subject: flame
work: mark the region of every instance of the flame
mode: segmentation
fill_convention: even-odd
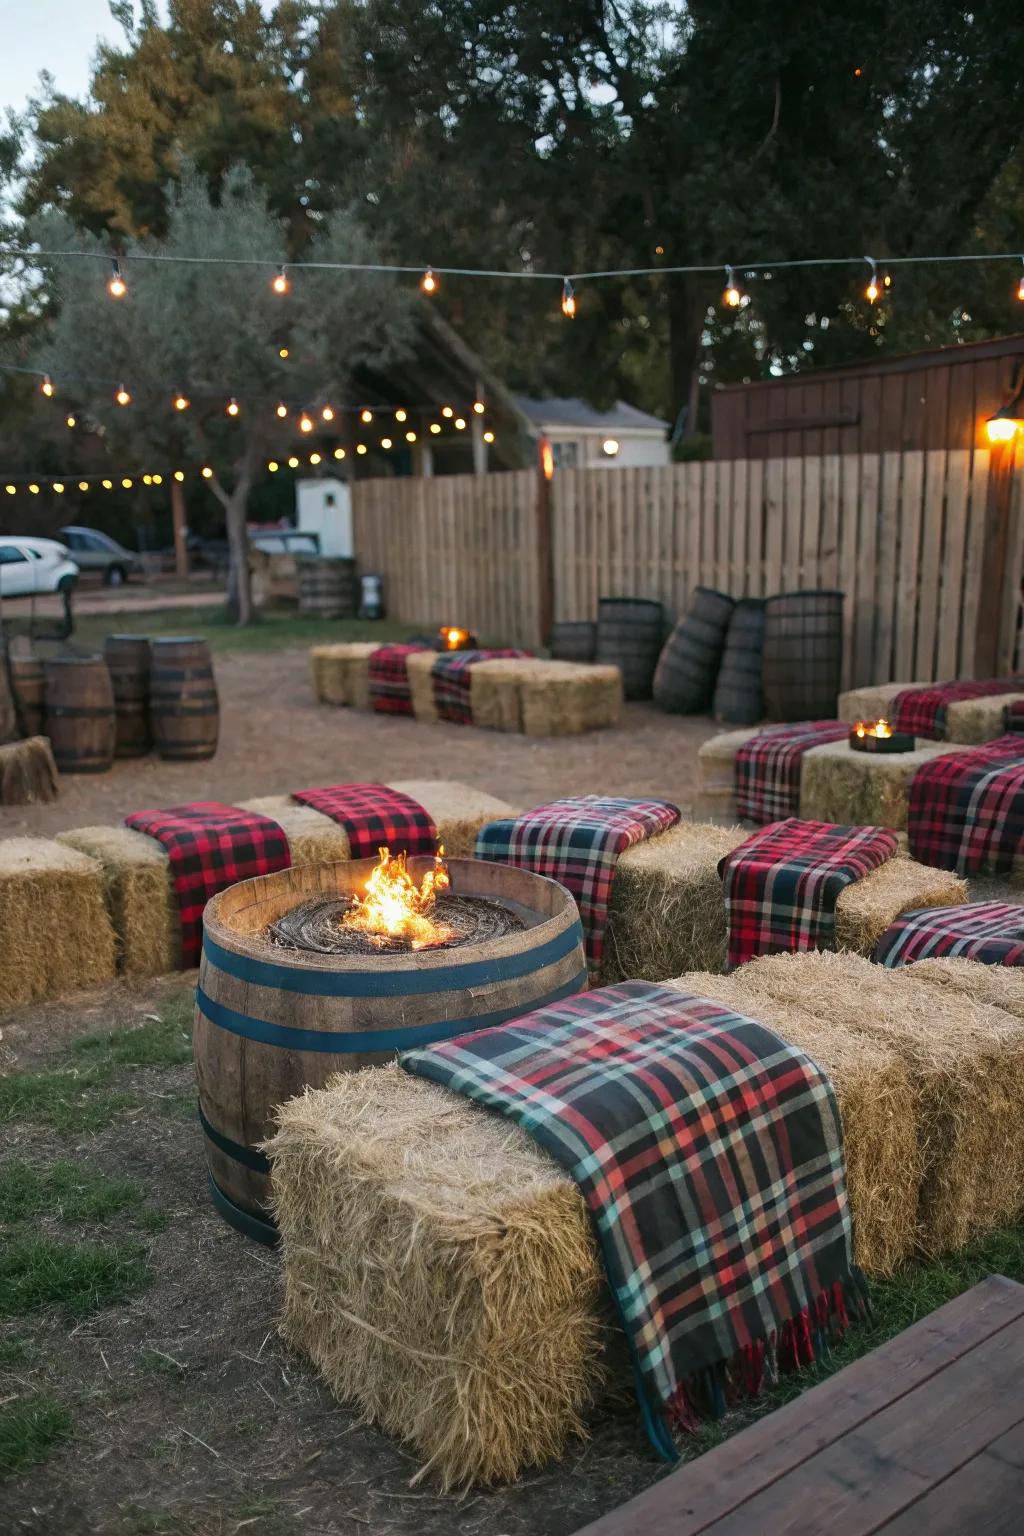
[[[441,637],[447,649],[452,650],[458,650],[469,638],[469,632],[462,628],[451,626],[442,626],[440,632]]]
[[[404,852],[394,857],[386,847],[379,848],[379,862],[368,878],[363,896],[354,898],[352,908],[342,917],[342,925],[378,939],[399,938],[406,939],[414,950],[445,942],[455,933],[451,928],[434,922],[430,916],[437,894],[451,886],[442,845],[436,854],[433,868],[426,872],[419,887],[407,869],[407,858]]]
[[[893,732],[890,724],[884,717],[872,722],[859,721],[854,725],[855,733],[859,738],[870,737],[885,739],[891,738]]]

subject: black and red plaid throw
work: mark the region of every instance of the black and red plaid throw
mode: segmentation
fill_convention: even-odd
[[[1012,701],[1007,705],[1005,713],[1005,725],[1007,733],[1017,733],[1024,732],[1024,697]]]
[[[1011,676],[994,679],[952,682],[909,689],[898,694],[892,702],[890,722],[894,731],[932,740],[944,739],[947,727],[947,712],[949,704],[966,700],[1011,692],[1020,687],[1024,681],[1021,677]]]
[[[471,668],[481,661],[529,656],[528,652],[513,648],[499,649],[481,649],[439,653],[433,665],[431,676],[434,702],[440,718],[451,723],[472,724],[471,687]]]
[[[679,808],[669,802],[585,795],[557,800],[528,811],[516,818],[490,822],[478,832],[475,850],[476,858],[515,865],[558,881],[570,891],[579,908],[586,939],[586,954],[592,967],[599,967],[603,954],[608,905],[616,864],[621,853],[644,838],[655,836],[673,826],[681,818]]]
[[[125,825],[157,839],[168,852],[181,925],[183,966],[188,967],[198,964],[202,947],[202,917],[206,903],[219,892],[236,882],[290,867],[291,859],[287,837],[280,825],[268,817],[219,802],[193,802],[165,809],[140,811],[125,818]]]
[[[842,826],[790,818],[759,830],[720,861],[719,870],[724,882],[728,931],[728,970],[733,969],[758,956],[834,947],[835,905],[844,888],[890,859],[897,852],[898,840],[894,832],[870,826]]]
[[[611,1292],[632,1353],[639,1401],[652,1442],[666,1459],[675,1455],[672,1431],[696,1428],[698,1414],[720,1415],[736,1398],[758,1392],[763,1376],[809,1363],[845,1327],[847,1303],[864,1306],[864,1292],[851,1260],[851,1234],[840,1119],[831,1084],[814,1061],[763,1026],[714,1002],[642,981],[587,992],[506,1023],[402,1056],[402,1067],[515,1120],[575,1180],[589,1209]]]
[[[412,797],[381,784],[372,783],[351,783],[292,792],[291,798],[333,819],[346,830],[352,859],[375,857],[381,847],[386,846],[392,854],[431,855],[437,850],[437,831],[435,823],[424,807]]]
[[[908,965],[920,960],[942,957],[957,957],[995,965],[1024,966],[1024,906],[992,902],[922,909],[903,913],[882,935],[871,958],[890,969]]]
[[[373,711],[387,714],[413,715],[413,708],[406,660],[411,655],[431,648],[420,644],[388,644],[380,647],[370,655],[368,664],[370,701]]]
[[[735,787],[738,818],[760,824],[772,822],[798,813],[802,759],[805,752],[824,743],[844,739],[849,735],[849,725],[829,719],[782,725],[766,728],[739,747],[734,760]]]
[[[911,854],[921,862],[965,875],[1009,873],[1024,851],[1024,738],[1019,734],[1009,734],[987,744],[939,756],[919,767],[911,781],[908,804],[908,835]]]

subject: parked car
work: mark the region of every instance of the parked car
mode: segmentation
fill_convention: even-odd
[[[58,541],[42,538],[0,535],[0,596],[4,597],[70,591],[79,573],[79,566],[70,559],[68,549]]]
[[[129,575],[142,575],[142,564],[138,556],[101,531],[81,526],[69,526],[59,530],[73,558],[83,572],[99,572],[108,586],[119,586],[129,579]]]
[[[293,554],[318,555],[320,551],[319,534],[289,529],[256,531],[249,536],[251,548],[270,554],[289,553]]]

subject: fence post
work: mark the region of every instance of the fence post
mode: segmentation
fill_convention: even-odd
[[[539,460],[536,475],[536,498],[537,610],[538,644],[543,647],[549,644],[554,614],[554,567],[552,501],[552,485],[554,470],[549,444],[542,438],[539,448]]]
[[[990,466],[985,509],[985,526],[980,587],[981,597],[979,604],[975,639],[974,676],[978,678],[994,677],[999,673],[1000,643],[1004,617],[1002,596],[1006,581],[1006,562],[1009,551],[1009,531],[1014,472],[1015,451],[1013,442],[1006,444],[994,444],[990,451]]]

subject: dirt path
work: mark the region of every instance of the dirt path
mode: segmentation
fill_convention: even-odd
[[[162,763],[157,757],[118,762],[107,775],[63,777],[59,799],[51,805],[0,809],[0,831],[48,834],[86,824],[115,822],[134,809],[211,797],[230,801],[348,779],[444,778],[463,781],[521,806],[569,793],[592,792],[639,796],[661,794],[689,810],[694,792],[697,746],[717,729],[707,718],[665,716],[647,704],[628,705],[621,727],[578,737],[536,739],[317,706],[309,684],[305,649],[263,654],[225,654],[214,659],[222,706],[221,744],[215,759],[201,764]]]

